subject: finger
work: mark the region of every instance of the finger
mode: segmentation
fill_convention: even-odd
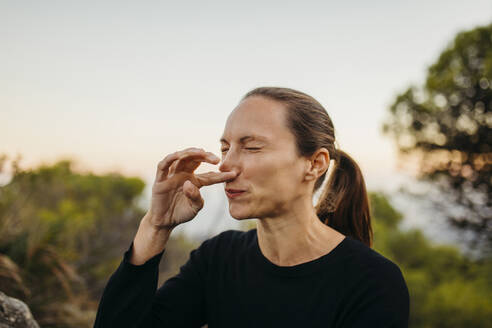
[[[182,159],[190,158],[203,157],[208,158],[212,160],[211,164],[216,164],[221,160],[212,153],[206,152],[202,149],[196,148],[187,148],[187,149],[180,151],[175,152],[167,156],[160,162],[159,162],[156,174],[156,181],[158,182],[163,180],[171,173],[175,173],[177,166]]]
[[[198,186],[199,188],[203,186],[206,186],[223,182],[234,179],[237,175],[237,174],[238,173],[230,171],[232,172],[209,172],[201,174],[196,174],[195,176],[199,185]]]
[[[188,158],[180,160],[178,160],[175,168],[174,172],[185,172],[192,173],[199,167],[202,162],[206,162],[212,164],[217,164],[219,160],[216,160],[207,156],[206,157],[200,158],[201,157],[195,158]]]
[[[201,196],[199,189],[192,183],[188,180],[183,184],[183,190],[186,197],[190,200],[190,204],[194,209],[196,211],[200,210],[203,206],[204,202],[203,198]]]
[[[170,166],[174,163],[172,162],[176,161],[179,157],[179,152],[174,152],[174,153],[167,155],[163,160],[158,163],[156,175],[156,181],[158,182],[164,180],[165,177],[167,177]]]
[[[184,172],[193,173],[203,161],[212,164],[217,164],[221,161],[217,156],[209,152],[202,151],[200,152],[193,152],[185,153],[177,160],[175,165],[172,166],[169,172],[173,174],[177,172]]]

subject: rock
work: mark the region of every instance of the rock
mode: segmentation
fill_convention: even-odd
[[[8,296],[0,291],[0,328],[39,328],[39,326],[33,317],[29,309],[26,304],[19,300]]]

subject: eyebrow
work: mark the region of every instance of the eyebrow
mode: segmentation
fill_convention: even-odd
[[[265,141],[268,140],[264,137],[252,135],[247,135],[249,136],[244,136],[239,139],[240,144],[241,143],[244,143],[248,141],[253,140]],[[221,138],[220,141],[222,143],[228,143],[228,142],[225,138]]]

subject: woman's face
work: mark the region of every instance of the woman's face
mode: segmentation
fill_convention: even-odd
[[[297,155],[294,135],[287,129],[286,110],[283,104],[263,97],[253,96],[241,102],[228,117],[221,141],[222,159],[219,170],[223,172],[234,171],[238,174],[234,179],[225,183],[225,187],[229,203],[229,210],[232,217],[239,219],[273,217],[289,212],[293,206],[311,195],[306,195],[309,189],[304,179],[304,175],[308,159]],[[241,189],[240,193],[228,192]]]

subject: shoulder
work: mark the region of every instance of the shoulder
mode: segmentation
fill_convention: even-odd
[[[245,245],[251,244],[251,241],[254,241],[255,231],[250,231],[228,230],[205,240],[196,248],[190,252],[188,261],[181,267],[181,272],[200,272],[201,274],[205,274],[211,270],[216,269],[219,264],[225,262],[239,249],[244,249]]]
[[[378,294],[381,302],[385,299],[390,302],[398,300],[404,303],[409,303],[409,292],[402,272],[398,265],[375,250],[369,247],[357,240],[347,237],[346,244],[344,248],[342,265],[340,267],[343,272],[342,278],[346,287],[347,297],[358,297],[360,298],[373,297]]]
[[[402,324],[397,326],[404,326],[409,314],[409,294],[407,286],[402,273],[398,265],[375,250],[356,240],[348,238],[345,246],[343,266],[344,274],[342,279],[345,286],[343,296],[344,300],[343,302],[347,310],[345,319],[353,323],[360,319],[362,324],[367,319],[373,320],[380,314],[388,320],[393,320]],[[390,319],[388,313],[392,313]]]
[[[350,237],[346,237],[346,244],[344,250],[344,264],[347,269],[354,269],[359,275],[380,275],[386,277],[402,278],[402,272],[396,263],[384,256],[377,251],[367,246],[361,242]]]
[[[198,249],[200,253],[212,254],[216,255],[220,253],[223,257],[229,253],[236,252],[253,246],[256,241],[256,229],[252,229],[248,231],[233,230],[229,230],[222,232],[217,235],[206,240],[202,243]]]

